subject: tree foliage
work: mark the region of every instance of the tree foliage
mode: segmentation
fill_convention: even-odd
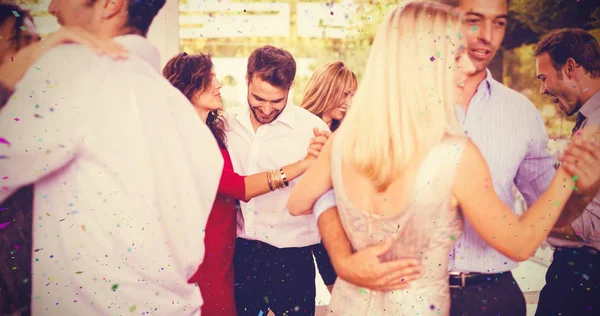
[[[529,44],[537,42],[540,37],[552,30],[558,28],[576,27],[588,30],[596,29],[600,28],[600,1],[596,0],[512,0],[510,4],[509,19],[509,23],[504,43],[505,49],[512,49],[525,44]]]

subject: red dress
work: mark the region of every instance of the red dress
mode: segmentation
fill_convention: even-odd
[[[236,210],[237,200],[245,201],[245,186],[244,177],[234,173],[230,155],[226,149],[220,149],[225,162],[215,201],[209,217],[205,231],[205,257],[197,272],[190,280],[190,282],[197,282],[203,298],[203,305],[201,309],[201,315],[213,315],[236,316],[236,311],[234,293],[234,282],[233,259],[236,237]]]

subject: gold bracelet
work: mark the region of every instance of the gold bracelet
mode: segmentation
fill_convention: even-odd
[[[267,171],[267,177],[268,185],[271,191],[275,191],[274,190],[272,182],[272,177],[270,171]]]
[[[278,189],[280,189],[284,187],[284,184],[281,176],[277,169],[273,169],[271,172],[273,173],[273,176],[275,180],[275,184],[274,186]]]
[[[283,184],[284,182],[285,187],[288,187],[289,186],[289,182],[287,181],[287,177],[283,169],[284,168],[280,168],[280,174],[282,178]]]

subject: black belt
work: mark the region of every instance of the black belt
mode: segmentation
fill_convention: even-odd
[[[284,250],[282,251],[289,250],[293,251],[302,250],[308,250],[312,251],[313,245],[302,247],[293,247],[279,248],[264,242],[257,240],[252,240],[241,238],[237,238],[236,241],[236,246],[239,245],[248,246],[254,248],[270,250]]]
[[[512,273],[510,271],[506,272],[493,274],[473,273],[462,273],[450,274],[449,281],[450,288],[463,288],[470,285],[477,284],[485,282],[491,282],[501,278],[512,277]]]
[[[591,255],[598,255],[600,252],[596,249],[595,248],[586,246],[578,248],[564,247],[554,246],[551,248],[555,251],[575,251],[575,252],[579,251],[590,254]]]

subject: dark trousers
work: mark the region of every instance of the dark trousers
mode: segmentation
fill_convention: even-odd
[[[538,305],[535,316],[563,315],[561,316],[582,315],[600,315],[600,292],[599,288],[600,280],[600,256],[597,250],[587,247],[582,248],[559,248],[555,250],[553,260],[546,274],[546,283],[540,294]]]
[[[313,246],[298,248],[277,248],[261,242],[237,238],[234,260],[235,282],[235,294],[238,316],[255,316],[262,315],[266,316],[269,309],[273,311],[277,316],[294,315],[314,315],[316,290],[315,283],[315,266],[312,252]]]
[[[467,281],[465,287],[459,288],[451,288],[451,316],[482,316],[486,315],[493,316],[526,316],[526,302],[521,290],[510,272],[505,272],[471,282]]]
[[[8,226],[0,230],[0,315],[16,314],[22,316],[30,315],[30,311],[32,267],[32,239],[33,207],[34,185],[28,185],[18,190],[8,199],[0,205],[0,223],[11,222]]]
[[[329,256],[325,248],[322,243],[320,243],[313,246],[313,254],[314,254],[319,272],[323,280],[325,285],[332,286],[335,282],[337,275],[333,267]]]

